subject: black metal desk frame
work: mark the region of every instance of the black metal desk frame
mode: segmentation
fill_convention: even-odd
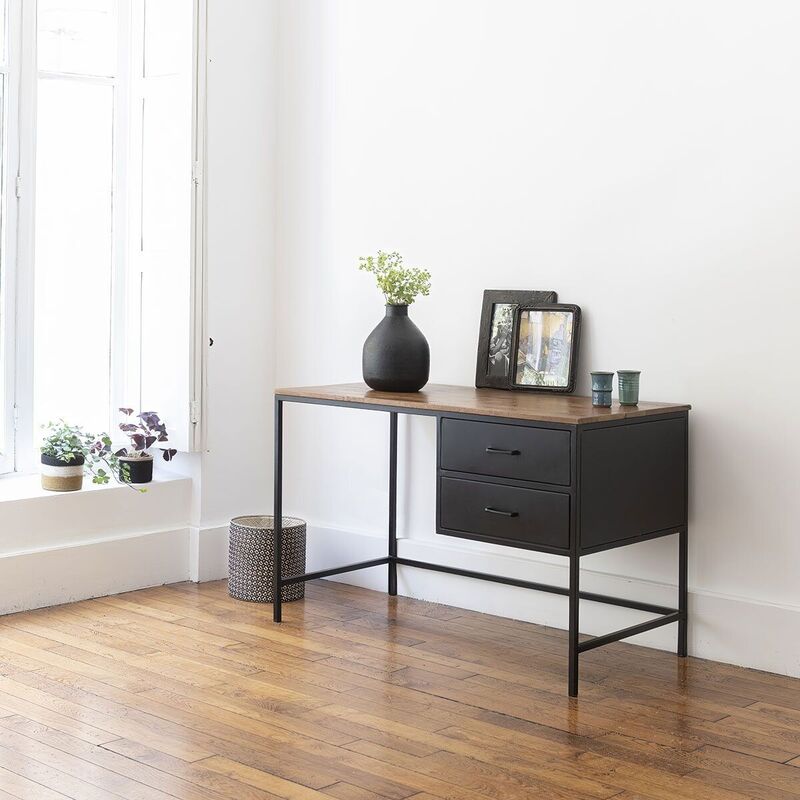
[[[613,543],[582,548],[575,530],[577,514],[572,515],[569,555],[569,587],[564,587],[533,582],[400,557],[397,553],[397,458],[398,414],[433,416],[439,419],[448,417],[483,422],[499,422],[496,417],[405,407],[276,394],[274,412],[274,509],[273,620],[279,624],[282,618],[281,587],[382,565],[388,566],[388,595],[397,596],[397,566],[403,566],[430,570],[565,596],[569,599],[568,622],[568,694],[577,698],[579,673],[578,660],[581,653],[667,625],[677,622],[677,656],[686,658],[688,647],[688,507],[682,525],[640,536],[628,544]],[[342,407],[389,413],[388,551],[386,556],[370,560],[288,577],[281,575],[282,541],[283,459],[283,410],[286,402]],[[580,557],[669,535],[678,535],[678,609],[649,603],[604,595],[580,590]],[[654,619],[605,634],[579,641],[579,616],[580,599],[656,614]],[[573,470],[579,475],[580,439],[576,434],[571,440]],[[683,413],[648,418],[652,420],[689,417]],[[540,427],[575,428],[565,424],[536,423]],[[615,422],[591,423],[590,427],[613,426]],[[545,546],[530,549],[549,552]],[[572,499],[579,500],[576,491]]]

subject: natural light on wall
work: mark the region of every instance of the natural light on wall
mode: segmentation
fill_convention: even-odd
[[[157,403],[171,430],[179,424],[169,414],[188,414],[188,359],[192,186],[192,42],[193,4],[191,0],[39,0],[35,232],[34,426],[62,417],[96,431],[109,431],[116,422],[116,406]],[[172,321],[174,336],[164,338],[164,320]],[[147,386],[168,388],[167,398]]]

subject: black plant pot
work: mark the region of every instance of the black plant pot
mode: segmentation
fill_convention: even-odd
[[[120,466],[125,465],[129,466],[129,478],[127,482],[133,484],[141,484],[151,482],[153,477],[153,468],[154,458],[151,456],[147,458],[132,458],[120,457]],[[120,468],[120,480],[125,481],[122,472]]]
[[[430,362],[429,346],[423,334],[409,317],[407,305],[387,305],[384,319],[376,326],[364,343],[362,361],[363,379],[373,390],[394,392],[417,392],[428,382]]]

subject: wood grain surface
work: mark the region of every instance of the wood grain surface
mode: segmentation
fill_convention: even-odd
[[[581,660],[581,698],[565,697],[566,632],[324,581],[307,585],[307,599],[285,605],[283,625],[271,624],[271,607],[230,600],[223,582],[166,586],[0,618],[0,800],[77,800],[330,800],[497,800],[511,798],[701,800],[800,799],[800,681],[620,643],[586,654]]]
[[[684,404],[642,402],[637,406],[621,406],[615,400],[611,408],[597,408],[592,406],[590,397],[502,390],[435,384],[428,384],[421,392],[409,393],[376,392],[362,383],[351,383],[325,386],[286,388],[276,389],[275,395],[290,398],[301,398],[407,409],[408,413],[433,412],[445,412],[531,421],[552,422],[573,425],[656,415],[690,410],[691,406]]]

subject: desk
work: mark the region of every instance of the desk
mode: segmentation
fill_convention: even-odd
[[[274,495],[275,537],[273,572],[274,622],[281,622],[281,586],[381,565],[388,566],[388,594],[397,595],[397,566],[426,569],[568,596],[568,689],[570,696],[578,696],[578,654],[677,621],[677,655],[687,655],[688,453],[688,405],[644,402],[634,407],[595,408],[588,397],[429,384],[419,393],[375,392],[362,384],[276,389]],[[281,575],[282,537],[283,415],[286,402],[346,407],[389,413],[388,555],[377,559],[294,576]],[[561,555],[569,559],[569,587],[547,585],[398,557],[396,529],[397,503],[397,420],[400,413],[433,416],[437,422],[436,534]],[[582,591],[579,586],[581,556],[670,535],[678,535],[678,608],[673,608]],[[579,642],[579,609],[581,600],[637,609],[656,615],[652,620]]]

